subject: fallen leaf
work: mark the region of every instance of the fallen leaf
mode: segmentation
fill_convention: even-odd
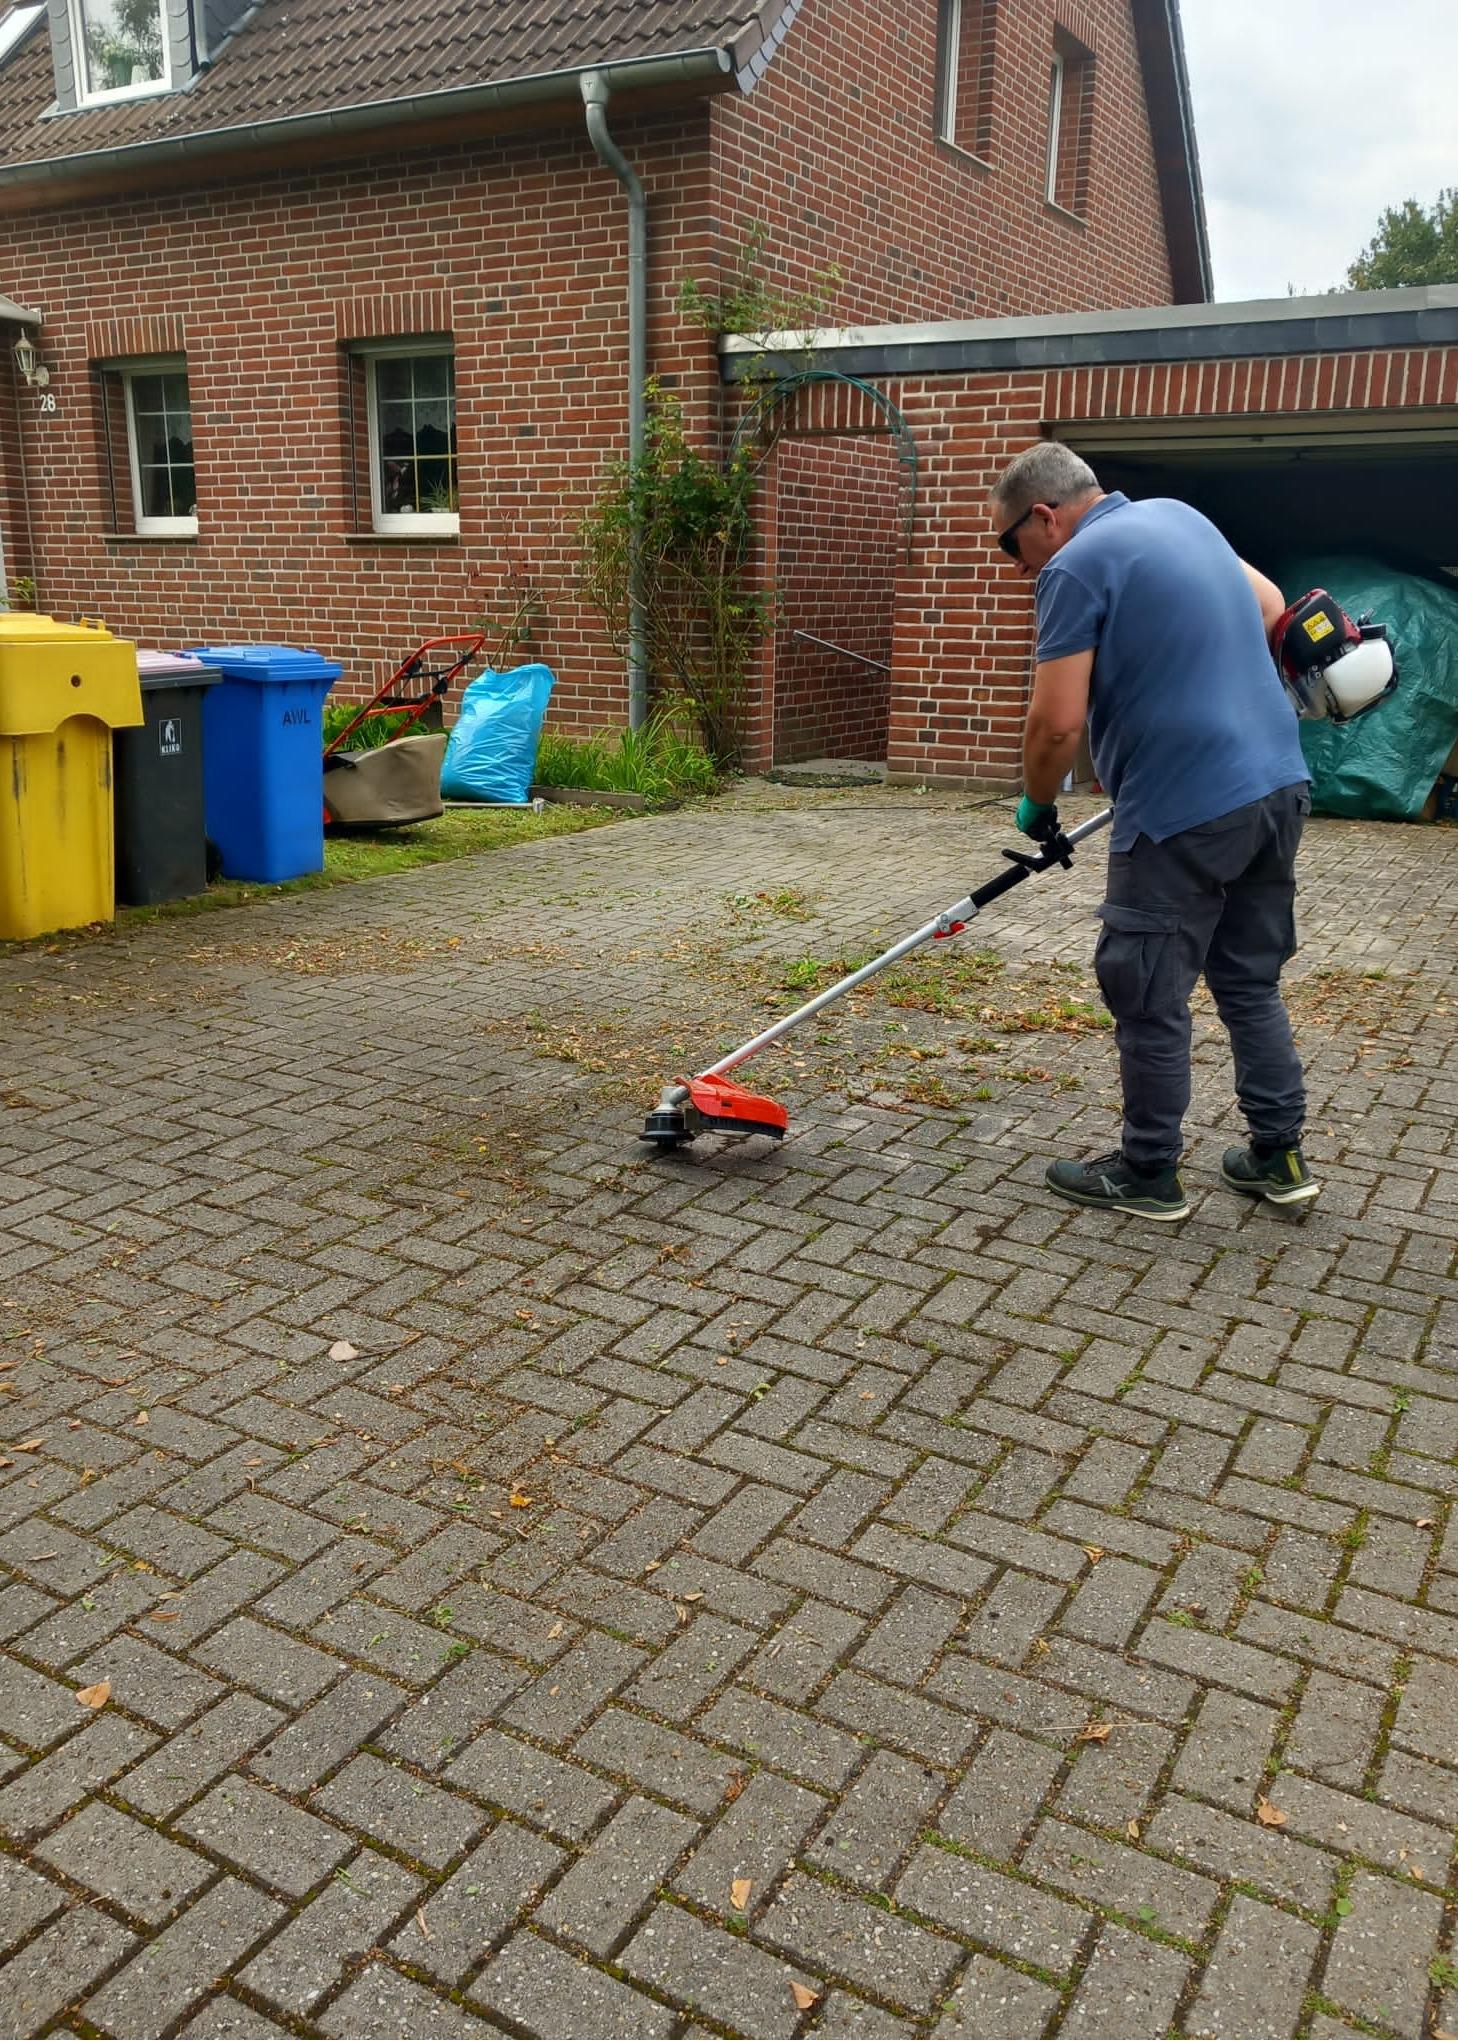
[[[508,1495],[509,1507],[516,1509],[523,1509],[531,1506],[535,1499],[520,1491],[514,1490]]]
[[[549,1641],[559,1638],[564,1632],[564,1623],[558,1620],[549,1630],[547,1634]]]
[[[155,1622],[164,1622],[178,1619],[181,1612],[175,1609],[159,1610],[149,1611],[149,1619]]]
[[[1276,1806],[1262,1794],[1257,1800],[1256,1817],[1260,1824],[1267,1827],[1276,1828],[1284,1827],[1288,1821],[1288,1814]]]
[[[13,1460],[6,1456],[0,1456],[0,1468],[7,1468],[14,1465]]]
[[[662,1562],[656,1560],[648,1563],[644,1570],[646,1574],[650,1574],[660,1569]]]
[[[797,2008],[802,2011],[808,2011],[820,2002],[821,1994],[796,1980],[790,1979],[790,1990]]]
[[[1106,1743],[1111,1733],[1113,1725],[1107,1722],[1090,1721],[1074,1738],[1074,1745]]]
[[[36,1451],[42,1448],[45,1442],[43,1437],[36,1437],[17,1444],[11,1450],[18,1452],[28,1453]]]
[[[1141,1834],[1140,1825],[1137,1819],[1130,1818],[1126,1823],[1126,1835],[1131,1841],[1138,1842]]]
[[[704,1591],[692,1591],[684,1594],[683,1600],[688,1603],[696,1603],[704,1598]]]
[[[747,1906],[752,1889],[752,1880],[744,1877],[732,1881],[730,1889],[731,1904],[736,1911],[743,1912]]]
[[[681,1605],[675,1603],[675,1612],[679,1624],[685,1626],[690,1622],[690,1611]]]
[[[1085,1555],[1091,1563],[1096,1564],[1105,1556],[1105,1549],[1096,1545],[1087,1545],[1082,1548]]]
[[[399,1397],[407,1393],[407,1385],[403,1383],[394,1383],[387,1386],[387,1394],[392,1397]]]
[[[1421,1529],[1434,1528],[1436,1520],[1430,1517],[1417,1520],[1415,1527]]]
[[[79,1705],[92,1710],[99,1710],[105,1706],[111,1696],[111,1684],[109,1680],[104,1680],[76,1691],[75,1698]]]
[[[348,1362],[360,1357],[359,1350],[348,1341],[342,1339],[333,1343],[328,1350],[328,1358],[337,1362]]]
[[[428,1924],[423,1907],[417,1909],[415,1916],[416,1923],[422,1937],[427,1940],[434,1940],[434,1934]]]
[[[255,1456],[245,1461],[245,1465],[249,1467],[255,1467],[264,1464],[263,1456]]]
[[[137,1414],[133,1421],[134,1426],[147,1426],[150,1421],[148,1412],[145,1410],[140,1410]]]

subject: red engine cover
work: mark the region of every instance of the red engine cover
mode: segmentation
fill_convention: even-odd
[[[781,1139],[788,1128],[787,1110],[773,1100],[751,1093],[725,1077],[705,1076],[689,1080],[690,1102],[704,1118],[709,1128],[729,1131],[760,1132]]]

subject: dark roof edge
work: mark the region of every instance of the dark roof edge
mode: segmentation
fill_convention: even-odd
[[[1132,15],[1149,117],[1171,272],[1173,300],[1178,303],[1207,303],[1215,293],[1190,89],[1179,10],[1179,0],[1132,0]]]
[[[690,89],[722,82],[734,69],[733,53],[717,45],[671,55],[630,59],[439,90],[403,99],[359,102],[349,106],[145,140],[103,149],[0,166],[0,188],[45,184],[62,174],[98,176],[133,168],[226,154],[273,140],[290,141],[374,131],[386,133],[423,121],[556,101],[580,103],[580,80],[587,75],[604,75],[614,90],[648,90],[678,84]]]
[[[870,377],[1256,358],[1458,344],[1458,284],[1229,304],[1143,308],[1134,310],[773,335],[757,340],[731,337],[720,343],[723,375],[731,383],[762,371],[765,364],[791,372],[805,364]]]

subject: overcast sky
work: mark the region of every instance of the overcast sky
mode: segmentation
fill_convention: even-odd
[[[1347,267],[1372,238],[1382,208],[1411,196],[1430,206],[1441,187],[1458,185],[1458,0],[1180,0],[1213,258],[1216,299],[1285,296],[1288,284],[1313,291],[1344,283]]]

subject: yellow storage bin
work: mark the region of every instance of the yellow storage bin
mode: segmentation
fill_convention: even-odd
[[[143,723],[135,646],[94,623],[68,625],[36,613],[0,613],[0,939],[17,940],[114,917],[114,861],[111,732]]]

